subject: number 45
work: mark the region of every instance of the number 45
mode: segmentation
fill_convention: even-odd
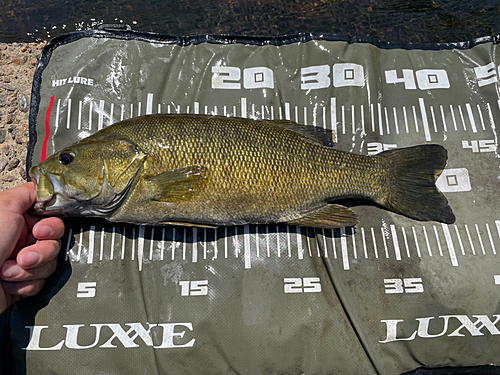
[[[495,144],[495,140],[471,140],[470,143],[466,140],[462,140],[462,145],[463,149],[468,149],[466,148],[472,149],[473,153],[482,152],[495,152],[497,148],[497,145]]]

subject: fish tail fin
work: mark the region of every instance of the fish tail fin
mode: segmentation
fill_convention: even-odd
[[[423,145],[412,147],[385,151],[377,155],[388,163],[387,182],[386,194],[374,200],[390,210],[421,221],[436,221],[448,224],[455,223],[455,217],[444,195],[437,189],[435,182],[446,165],[447,157],[447,152],[445,148],[439,145]]]

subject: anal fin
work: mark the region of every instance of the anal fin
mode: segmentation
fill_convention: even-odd
[[[306,214],[300,218],[291,221],[287,221],[286,223],[292,225],[315,227],[329,229],[355,225],[358,223],[357,214],[351,209],[341,205],[335,204],[328,204]]]
[[[161,225],[172,225],[176,226],[193,227],[198,227],[202,228],[213,229],[217,228],[217,226],[213,226],[209,225],[196,223],[182,222],[174,222],[170,221],[168,222],[160,222],[156,224]]]

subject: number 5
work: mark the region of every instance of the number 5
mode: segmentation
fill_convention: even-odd
[[[95,297],[96,291],[96,282],[80,282],[79,284],[78,282],[78,287],[77,298],[90,298]]]

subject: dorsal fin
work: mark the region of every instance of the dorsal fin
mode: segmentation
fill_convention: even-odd
[[[327,147],[333,147],[335,143],[334,141],[335,135],[333,131],[319,127],[309,125],[305,125],[299,124],[295,122],[287,120],[260,120],[262,121],[300,134],[310,141],[320,144]]]

